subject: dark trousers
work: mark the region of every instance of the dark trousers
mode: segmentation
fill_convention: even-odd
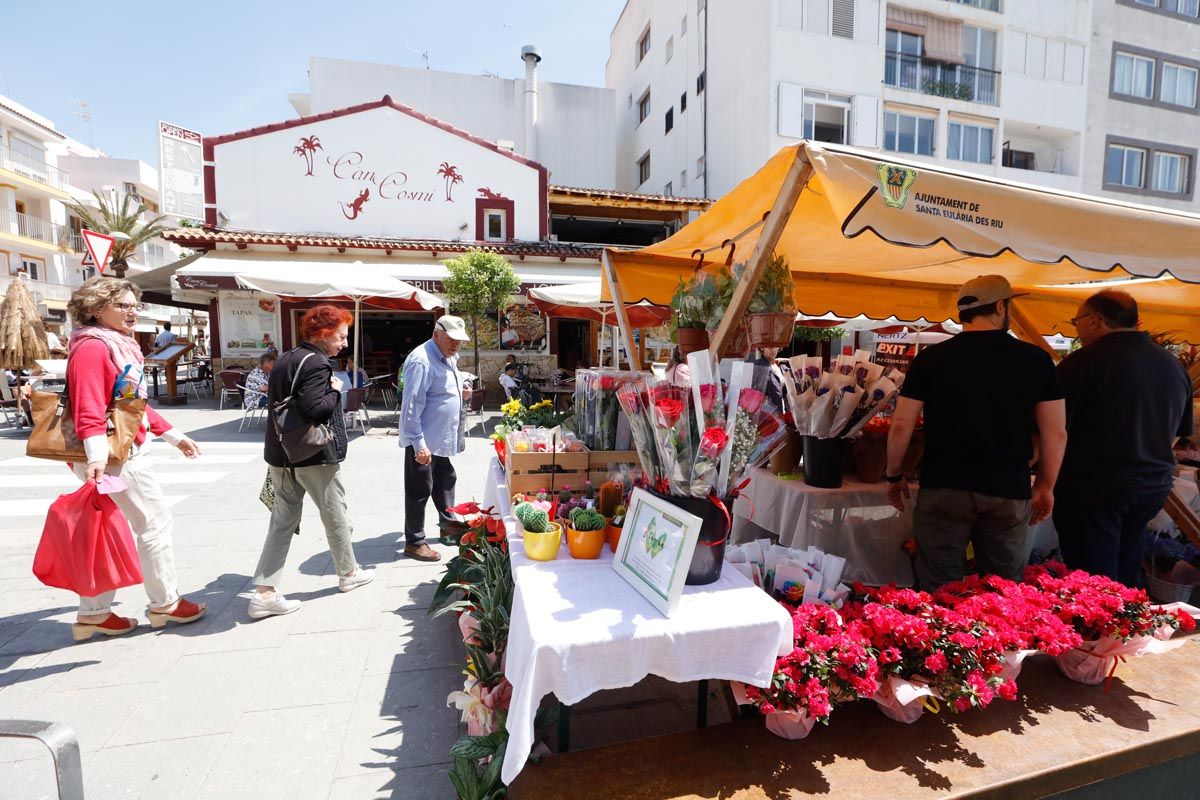
[[[456,474],[449,457],[432,456],[430,464],[421,465],[416,462],[414,448],[410,445],[405,448],[404,482],[405,486],[405,518],[404,531],[407,545],[416,545],[425,541],[424,527],[426,503],[431,497],[439,516],[439,526],[453,519],[446,510],[454,505],[454,493],[456,482]]]
[[[914,513],[914,528],[917,547],[916,574],[919,588],[933,592],[943,584],[964,579],[967,570],[966,549],[969,542],[973,545],[978,569],[981,574],[993,574],[1014,581],[1020,581],[1026,558],[1025,550],[1031,501],[993,496],[962,490],[921,487],[918,491]]]
[[[1064,560],[1068,567],[1106,576],[1130,587],[1142,586],[1141,568],[1146,524],[1164,507],[1169,489],[1112,498],[1097,498],[1085,502],[1056,498],[1053,518]]]

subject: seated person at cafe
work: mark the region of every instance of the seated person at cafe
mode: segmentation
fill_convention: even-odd
[[[518,387],[516,379],[517,367],[515,363],[508,363],[498,380],[504,390],[506,399],[512,399]]]
[[[243,405],[246,409],[267,407],[267,392],[269,380],[269,375],[278,357],[273,353],[265,353],[260,358],[259,366],[253,369],[247,376],[244,383],[245,388]]]

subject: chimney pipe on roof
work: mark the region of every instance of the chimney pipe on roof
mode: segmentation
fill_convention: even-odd
[[[536,126],[538,117],[537,110],[537,65],[541,58],[539,50],[533,44],[522,47],[521,57],[525,64],[525,157],[536,161]]]

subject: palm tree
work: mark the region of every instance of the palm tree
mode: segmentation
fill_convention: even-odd
[[[104,234],[121,233],[127,235],[128,239],[118,237],[114,243],[110,259],[110,265],[115,276],[121,278],[125,276],[129,258],[133,256],[139,246],[152,239],[156,238],[169,228],[166,216],[160,215],[143,223],[140,218],[149,211],[145,204],[138,199],[136,208],[132,208],[132,197],[128,192],[123,195],[119,208],[111,204],[98,192],[92,191],[99,206],[98,212],[77,202],[70,204],[67,208],[80,219],[82,227]]]
[[[452,203],[452,187],[457,184],[463,182],[463,176],[458,172],[457,167],[446,162],[442,162],[437,174],[445,179],[446,183],[446,195],[445,200]]]
[[[293,153],[299,155],[305,159],[307,167],[306,177],[313,175],[314,161],[314,154],[316,150],[323,149],[319,141],[319,137],[313,136],[301,137],[300,141],[293,149]]]

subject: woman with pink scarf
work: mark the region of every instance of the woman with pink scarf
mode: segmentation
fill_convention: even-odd
[[[131,335],[138,318],[140,290],[126,280],[96,276],[84,282],[72,295],[67,308],[76,327],[70,336],[67,381],[76,432],[84,446],[88,464],[73,464],[73,470],[81,480],[98,482],[107,474],[120,477],[128,488],[110,495],[133,529],[150,605],[147,613],[152,627],[161,629],[169,620],[181,625],[201,619],[207,607],[181,597],[178,593],[171,531],[172,517],[158,482],[144,458],[148,430],[179,449],[190,460],[201,455],[196,442],[175,430],[154,409],[147,407],[131,456],[124,463],[109,465],[106,413],[113,400],[147,397],[141,350]],[[115,591],[96,597],[81,597],[77,621],[71,629],[76,642],[87,640],[96,632],[110,637],[129,633],[137,627],[137,619],[122,617],[110,612]]]

